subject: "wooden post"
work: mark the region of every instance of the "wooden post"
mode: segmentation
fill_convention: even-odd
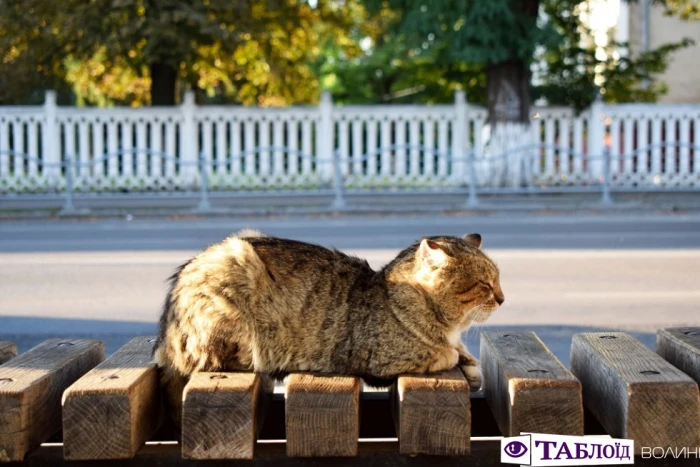
[[[253,373],[210,373],[204,372],[193,375],[184,390],[183,397],[182,430],[182,457],[193,459],[253,459],[258,430],[262,425],[268,397],[273,393],[274,381],[266,376]]]
[[[104,359],[104,346],[102,341],[78,339],[50,339],[23,354],[0,366],[0,462],[22,461],[25,455],[37,447],[61,428],[61,395],[68,386]]]
[[[642,447],[683,447],[700,445],[700,397],[697,384],[689,377],[626,333],[612,332],[608,333],[587,333],[574,335],[571,354],[571,370],[580,380],[583,386],[584,403],[597,418],[609,434],[615,438],[626,438],[635,440],[635,453],[640,455]]]
[[[287,456],[295,457],[357,456],[358,451],[359,427],[359,400],[361,385],[359,378],[349,377],[316,376],[308,374],[291,374],[286,387],[286,416]]]
[[[534,332],[481,332],[481,363],[484,380],[484,391],[486,398],[504,436],[516,436],[528,432],[580,436],[584,434],[582,391],[580,383],[549,350]]]
[[[471,420],[469,384],[460,370],[456,368],[436,375],[410,375],[400,376],[392,389],[394,416],[401,454],[466,455],[470,453]]]
[[[18,353],[16,345],[12,342],[4,341],[0,341],[0,365],[4,363],[17,356]]]
[[[700,384],[700,327],[671,328],[659,330],[657,333],[656,351],[660,356],[680,370],[687,374]]]
[[[71,460],[114,459],[132,458],[158,427],[160,402],[157,369],[151,358],[155,337],[137,337],[126,344],[113,355],[68,388],[63,395],[63,430],[64,458]]]

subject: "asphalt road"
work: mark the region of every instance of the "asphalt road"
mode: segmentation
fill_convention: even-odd
[[[98,337],[105,340],[111,352],[133,335],[153,333],[165,290],[164,281],[174,268],[201,249],[242,228],[257,228],[270,234],[314,242],[348,251],[368,259],[374,268],[389,261],[399,250],[424,235],[482,233],[485,251],[500,265],[506,302],[486,324],[494,329],[519,328],[536,330],[562,360],[567,360],[571,333],[591,329],[621,329],[633,332],[648,345],[653,345],[653,332],[660,327],[700,324],[700,216],[576,216],[501,215],[488,217],[463,216],[365,217],[176,220],[42,221],[0,222],[0,339],[15,339],[22,351],[49,335]],[[473,348],[479,332],[472,332],[469,341]]]

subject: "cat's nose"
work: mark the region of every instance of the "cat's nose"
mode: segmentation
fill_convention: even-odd
[[[505,299],[504,295],[502,294],[496,294],[495,297],[495,299],[499,306],[503,304]]]

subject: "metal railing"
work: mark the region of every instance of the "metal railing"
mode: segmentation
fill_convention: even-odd
[[[225,163],[229,166],[236,161],[241,166],[251,155],[264,154],[282,154],[298,158],[297,163],[312,164],[316,174],[331,174],[330,182],[332,195],[331,208],[341,210],[347,207],[347,178],[343,167],[366,165],[370,159],[388,151],[420,151],[435,158],[449,168],[451,178],[456,172],[463,178],[456,189],[448,190],[442,186],[444,192],[466,192],[465,206],[472,208],[479,206],[480,194],[515,193],[564,193],[568,191],[600,192],[602,206],[614,204],[611,165],[614,159],[616,163],[623,163],[629,159],[638,159],[644,152],[646,164],[650,164],[652,151],[674,151],[673,158],[684,149],[689,164],[691,150],[696,161],[700,146],[686,143],[661,143],[638,148],[629,154],[611,154],[609,147],[600,155],[584,155],[567,148],[554,145],[534,144],[515,147],[494,155],[478,156],[473,150],[457,157],[450,151],[440,153],[424,145],[395,145],[380,148],[357,157],[343,156],[340,150],[334,151],[331,158],[316,157],[297,150],[274,146],[245,151],[227,158]],[[176,172],[194,168],[195,182],[190,185],[196,187],[199,194],[197,205],[193,208],[198,212],[212,211],[210,172],[216,172],[218,161],[211,160],[204,152],[200,152],[196,161],[186,161],[161,151],[134,148],[112,152],[88,161],[77,161],[69,154],[59,163],[45,163],[37,157],[14,151],[0,151],[0,158],[12,158],[15,172],[22,176],[22,171],[17,168],[18,161],[23,165],[30,163],[36,164],[38,172],[54,171],[62,175],[66,185],[57,195],[63,197],[62,214],[76,213],[75,175],[84,174],[86,169],[102,168],[113,159],[117,159],[129,154],[133,155],[142,154],[149,158],[149,165],[153,167],[153,160],[170,163]],[[580,159],[580,166],[602,163],[602,170],[598,182],[569,188],[553,185],[535,188],[533,166],[542,162],[542,151],[556,151],[559,156],[570,158],[569,165]],[[479,172],[481,166],[508,167],[508,159],[517,154],[521,172],[520,181],[526,181],[526,186],[485,188],[485,180],[480,180]],[[409,185],[408,192],[421,194],[421,188]],[[381,190],[356,190],[352,193],[380,193]],[[292,188],[292,192],[314,192],[306,189]],[[700,171],[700,167],[693,165],[693,175]],[[113,194],[113,196],[128,197],[128,193]],[[332,164],[332,171],[324,168],[327,164]],[[467,164],[466,168],[456,169],[462,164]],[[261,197],[267,193],[262,186]],[[591,176],[585,169],[581,174]],[[700,191],[700,186],[690,189]],[[131,166],[138,163],[132,159]],[[0,173],[0,182],[5,174]],[[646,171],[644,175],[655,175]],[[234,176],[224,172],[223,176]],[[407,157],[402,163],[409,163]],[[10,168],[9,162],[3,167]],[[416,159],[412,159],[410,163],[416,163]]]

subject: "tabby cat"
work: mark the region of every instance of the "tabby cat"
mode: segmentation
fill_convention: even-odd
[[[267,236],[255,231],[245,230],[210,247],[179,268],[171,278],[162,316],[154,355],[159,368],[167,402],[177,421],[182,390],[189,374],[201,371],[249,370],[281,376],[289,372],[302,371],[360,376],[371,385],[386,385],[399,374],[436,372],[462,365],[471,386],[478,388],[480,384],[478,364],[461,342],[459,334],[475,322],[482,321],[504,302],[497,266],[480,250],[481,235],[470,234],[463,237],[441,236],[423,238],[401,252],[394,260],[379,271],[373,270],[366,261],[316,245]]]

